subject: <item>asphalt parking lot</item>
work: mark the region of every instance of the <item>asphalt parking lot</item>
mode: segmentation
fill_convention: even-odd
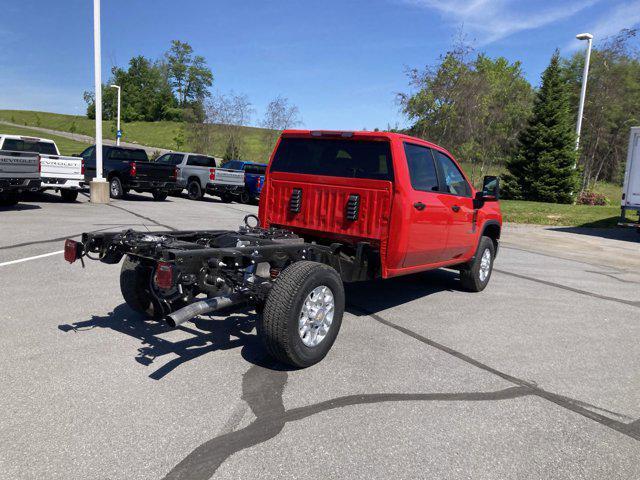
[[[347,286],[347,311],[338,340],[325,361],[307,370],[290,371],[267,359],[253,329],[254,313],[250,311],[217,321],[201,320],[174,330],[152,321],[144,322],[123,303],[118,286],[119,266],[66,264],[61,255],[63,239],[89,230],[236,228],[246,213],[256,213],[257,207],[171,197],[161,204],[142,194],[106,205],[60,203],[56,194],[31,198],[16,209],[0,210],[0,479],[235,479],[239,478],[356,479],[640,478],[640,278],[638,238],[626,234],[620,239],[527,227],[507,229],[489,288],[477,295],[459,291],[456,273],[444,270],[388,281]]]

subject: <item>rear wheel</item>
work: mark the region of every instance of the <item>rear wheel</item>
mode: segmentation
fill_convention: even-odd
[[[240,194],[238,199],[241,204],[248,204],[251,202],[251,198],[247,190],[243,190]]]
[[[4,194],[0,194],[0,206],[13,206],[17,204],[19,200],[19,197],[17,193],[13,192],[11,192]]]
[[[194,200],[199,200],[203,198],[204,192],[198,180],[193,179],[188,183],[187,190],[189,199]]]
[[[491,275],[495,256],[495,246],[493,242],[489,237],[483,236],[480,240],[474,259],[463,267],[460,271],[460,278],[463,288],[468,291],[477,292],[484,290],[488,283]]]
[[[72,190],[64,189],[60,191],[60,194],[63,200],[67,202],[72,202],[76,201],[78,196],[78,191],[76,190]]]
[[[155,201],[162,201],[166,200],[167,196],[168,196],[168,192],[164,191],[156,190],[152,192],[153,197]]]
[[[122,183],[119,177],[112,177],[110,181],[110,194],[111,198],[120,199],[124,197],[124,191]]]
[[[221,198],[222,202],[227,203],[231,203],[233,199],[232,195],[225,193],[226,194],[222,194],[220,198]]]
[[[152,297],[149,289],[151,279],[152,269],[143,265],[127,256],[123,262],[120,277],[120,287],[123,298],[129,307],[133,310],[149,318],[154,318],[154,311]]]
[[[343,316],[345,299],[342,281],[336,270],[321,263],[306,261],[301,261],[292,264],[280,273],[267,299],[259,326],[259,332],[269,353],[279,361],[300,368],[308,367],[322,360],[331,348],[338,334]]]

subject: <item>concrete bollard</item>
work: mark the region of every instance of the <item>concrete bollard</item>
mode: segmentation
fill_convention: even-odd
[[[109,184],[106,180],[98,181],[90,181],[90,202],[98,204],[105,204],[109,203],[110,199],[109,190]]]

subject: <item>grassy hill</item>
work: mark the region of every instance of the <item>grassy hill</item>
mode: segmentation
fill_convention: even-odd
[[[178,122],[163,121],[161,122],[130,122],[122,125],[123,135],[122,141],[130,142],[172,150],[191,150],[189,143],[189,133],[185,129],[185,124]],[[0,110],[0,120],[27,126],[33,126],[91,136],[95,136],[95,121],[81,116],[42,112],[15,110]],[[266,143],[267,130],[253,127],[242,127],[244,146],[243,158],[247,160],[266,162],[268,158],[268,147]],[[209,125],[213,146],[211,151],[199,152],[222,157],[226,146],[223,135],[223,127],[216,125]],[[115,140],[116,130],[115,121],[103,121],[103,137]],[[3,132],[9,127],[1,126]]]

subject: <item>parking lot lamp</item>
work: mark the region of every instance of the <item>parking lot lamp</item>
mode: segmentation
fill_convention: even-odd
[[[579,109],[576,128],[576,150],[578,150],[579,146],[582,123],[588,76],[593,35],[589,33],[582,33],[575,36],[579,40],[587,40],[587,50],[585,60],[579,104]],[[577,166],[577,158],[574,167],[575,169]]]
[[[111,88],[116,88],[117,90],[117,122],[116,145],[120,147],[120,139],[122,134],[121,132],[120,123],[121,101],[121,87],[117,85],[110,85]]]

